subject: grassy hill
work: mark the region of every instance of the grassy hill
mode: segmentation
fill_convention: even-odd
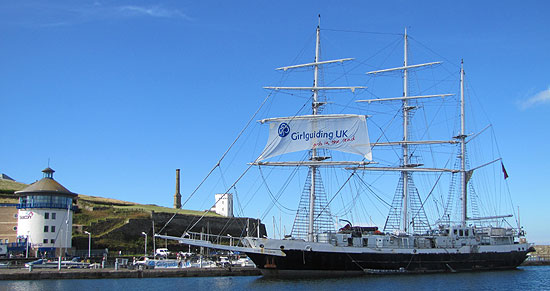
[[[102,207],[113,207],[113,209],[126,210],[131,210],[148,212],[155,211],[153,212],[172,213],[176,213],[186,215],[194,215],[201,216],[205,212],[192,210],[178,209],[160,206],[153,204],[141,204],[125,201],[110,198],[106,198],[94,196],[79,194],[78,199],[78,205],[89,205],[101,208]],[[212,216],[219,217],[218,214],[209,212],[205,216]]]
[[[92,248],[108,248],[111,250],[121,250],[130,251],[143,249],[143,239],[140,234],[142,230],[137,230],[129,232],[124,230],[135,224],[143,224],[143,230],[147,231],[150,226],[151,220],[153,213],[162,213],[186,215],[191,216],[222,217],[216,213],[179,209],[164,207],[152,204],[141,204],[109,198],[85,195],[79,194],[77,202],[78,210],[74,213],[73,222],[73,245],[79,248],[87,247],[87,235],[82,232],[87,231],[92,233],[93,244]],[[18,199],[14,194],[14,192],[22,189],[29,185],[5,179],[0,179],[0,203],[18,203]]]
[[[4,179],[0,179],[0,203],[18,203],[18,198],[16,198],[13,194],[14,192],[22,189],[28,186],[27,184],[21,183],[15,181]]]
[[[119,212],[130,211],[151,213],[151,211],[165,213],[176,213],[186,215],[196,215],[200,216],[204,214],[204,212],[191,210],[177,209],[160,206],[153,204],[142,204],[109,198],[79,194],[77,203],[80,208],[86,210],[96,212],[93,216],[100,217],[108,217],[112,214],[118,217],[117,210]],[[18,198],[14,194],[15,191],[21,190],[28,186],[27,184],[5,179],[0,179],[0,203],[18,203]],[[207,213],[206,216],[210,216],[219,217],[219,215],[214,213]],[[109,209],[109,211],[104,210]]]

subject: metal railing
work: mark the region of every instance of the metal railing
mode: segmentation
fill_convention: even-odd
[[[24,247],[26,246],[26,242],[18,242],[4,243],[0,242],[0,245],[4,245],[7,246],[8,249],[13,248],[19,248]]]
[[[63,209],[67,209],[69,205],[65,203],[52,203],[46,202],[44,203],[23,203],[17,204],[17,209],[38,208],[44,208]],[[74,211],[78,208],[75,204],[70,206],[71,207],[70,209]]]
[[[187,232],[181,237],[183,238],[195,240],[206,241],[217,244],[233,246],[245,246],[242,241],[242,237],[234,237],[230,235],[216,235],[204,233]]]
[[[536,255],[534,256],[528,256],[526,260],[526,261],[533,262],[550,262],[550,255]]]
[[[101,257],[105,255],[106,253],[107,255],[109,254],[107,250],[105,249],[91,249],[90,252],[90,256],[93,257]],[[88,249],[84,249],[86,250],[75,250],[72,254],[76,257],[87,258],[88,256]]]

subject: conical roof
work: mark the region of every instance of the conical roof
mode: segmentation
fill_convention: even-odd
[[[67,189],[59,183],[53,179],[53,175],[54,170],[49,167],[43,170],[44,173],[49,174],[40,180],[19,191],[14,192],[16,195],[23,196],[34,194],[43,195],[58,195],[76,197],[77,195]]]

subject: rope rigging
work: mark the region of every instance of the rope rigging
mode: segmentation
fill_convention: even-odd
[[[189,196],[181,205],[181,210],[183,207],[193,196],[210,176],[214,171],[218,167],[219,167],[221,163],[228,153],[239,139],[252,122],[263,107],[270,98],[273,92],[270,92],[253,115],[251,117],[235,139],[231,144],[227,150],[223,153],[221,157],[213,167]],[[180,209],[179,208],[161,229],[160,229],[158,233],[161,233],[167,226],[177,215]]]

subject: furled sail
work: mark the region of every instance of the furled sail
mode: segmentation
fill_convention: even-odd
[[[363,115],[339,114],[333,115],[314,115],[276,118],[261,120],[260,123],[269,123],[269,136],[267,144],[258,160],[263,160],[286,153],[319,148],[329,149],[361,155],[368,160],[372,160],[372,156],[367,127],[366,122],[366,116]]]

